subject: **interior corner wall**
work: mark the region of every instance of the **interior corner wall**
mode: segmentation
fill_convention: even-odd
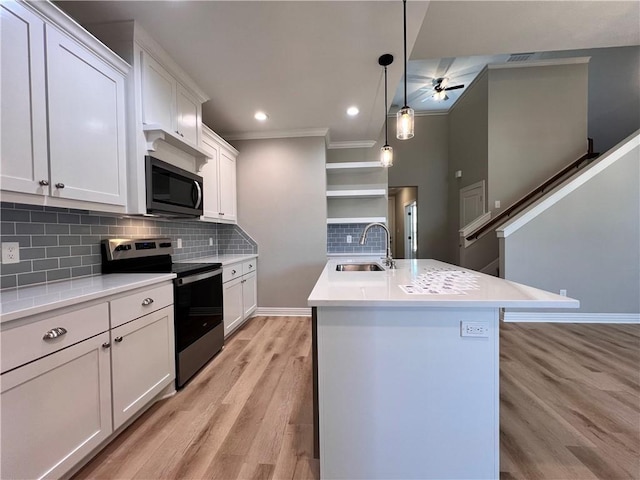
[[[460,189],[488,178],[488,78],[485,70],[468,88],[450,111],[448,117],[449,140],[448,191],[448,210],[447,243],[449,250],[449,257],[453,263],[460,264],[459,242],[460,216]],[[456,178],[454,173],[458,170],[462,171],[462,178]],[[495,259],[489,259],[486,263]]]
[[[449,177],[447,170],[448,158],[448,123],[446,114],[415,116],[415,137],[409,140],[396,140],[395,121],[389,121],[389,143],[394,152],[394,165],[388,169],[388,177],[389,187],[417,186],[418,234],[418,258],[430,258],[448,262],[452,261],[447,243],[447,192]]]
[[[504,275],[506,279],[554,292],[566,288],[568,296],[578,299],[581,304],[578,312],[599,313],[640,313],[640,204],[640,147],[631,151],[502,241],[504,252]],[[576,312],[572,309],[564,312]]]
[[[585,154],[587,150],[588,63],[571,64],[488,69],[488,174],[487,191],[488,204],[491,208],[499,200],[504,209],[552,176],[562,168]]]
[[[326,262],[326,155],[325,140],[320,137],[234,141],[234,145],[239,151],[237,166],[238,224],[258,243],[258,306],[278,308],[306,308],[308,297]]]

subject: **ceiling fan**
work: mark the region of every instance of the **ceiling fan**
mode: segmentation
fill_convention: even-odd
[[[447,77],[439,77],[432,80],[432,86],[434,93],[422,99],[422,102],[426,101],[428,98],[432,98],[438,101],[443,101],[448,100],[449,97],[445,94],[448,91],[464,88],[464,84],[460,84],[451,86],[448,86],[449,78]]]

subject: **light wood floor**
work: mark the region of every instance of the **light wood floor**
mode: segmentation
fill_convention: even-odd
[[[224,351],[184,389],[171,398],[157,403],[77,474],[75,478],[128,479],[318,479],[318,462],[312,458],[312,423],[310,319],[303,317],[255,317],[227,342]],[[640,326],[620,325],[616,326],[503,324],[501,342],[501,474],[502,480],[527,479],[588,480],[640,479]]]

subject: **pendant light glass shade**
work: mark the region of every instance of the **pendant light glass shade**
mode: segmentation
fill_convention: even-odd
[[[396,131],[398,139],[403,140],[410,139],[414,137],[414,110],[407,106],[405,106],[397,112],[397,126]]]
[[[381,151],[380,160],[383,167],[389,167],[393,166],[393,151],[392,147],[387,144],[381,148]]]

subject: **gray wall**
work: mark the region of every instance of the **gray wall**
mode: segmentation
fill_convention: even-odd
[[[282,139],[250,140],[233,142],[240,153],[237,163],[238,222],[259,245],[258,279],[258,307],[307,307],[307,298],[326,262],[326,222],[325,139],[320,137]]]
[[[564,51],[544,53],[541,58],[556,58],[590,56],[588,79],[588,136],[594,139],[594,150],[603,153],[640,128],[640,46],[623,47]]]
[[[503,240],[505,267],[504,278],[554,292],[566,288],[568,296],[581,300],[580,311],[596,313],[640,313],[640,148],[636,148],[537,217]]]
[[[448,117],[449,138],[448,191],[448,231],[447,238],[450,257],[454,263],[459,264],[460,260],[458,245],[460,224],[460,205],[459,198],[461,189],[488,178],[488,76],[485,70],[467,89],[450,111]],[[461,169],[463,177],[459,179],[454,178],[454,173]],[[485,265],[494,259],[489,259]]]
[[[588,65],[577,64],[531,67],[489,69],[488,128],[488,172],[487,197],[489,209],[499,211],[507,207],[552,176],[563,167],[582,156],[587,150],[587,83]],[[501,209],[494,209],[495,200],[501,201]]]
[[[452,261],[451,251],[448,247],[446,234],[447,228],[447,191],[449,180],[447,169],[449,155],[448,148],[449,127],[446,115],[426,115],[415,117],[415,138],[406,141],[397,140],[395,136],[395,122],[389,121],[389,143],[394,150],[394,166],[388,169],[389,187],[417,186],[418,210],[418,258],[430,258],[445,261]]]

